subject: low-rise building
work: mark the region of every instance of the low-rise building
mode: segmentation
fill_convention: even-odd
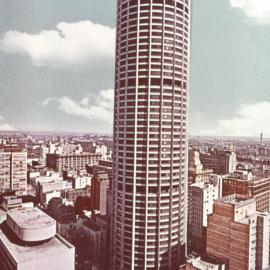
[[[63,195],[66,199],[71,200],[75,203],[78,197],[91,197],[91,187],[89,186],[84,187],[86,188],[78,189],[74,189],[66,190],[62,193],[65,195]]]
[[[22,203],[22,198],[18,198],[17,196],[4,196],[3,199],[2,206],[5,211],[6,211],[16,208],[21,207]]]
[[[71,190],[72,188],[72,183],[66,181],[58,182],[50,181],[52,182],[47,182],[42,184],[40,183],[39,182],[36,188],[36,195],[37,201],[41,204],[48,204],[51,198],[52,199],[54,197],[61,197],[62,193],[68,190]]]
[[[75,270],[75,250],[73,246],[57,234],[56,233],[56,221],[37,208],[21,208],[10,210],[7,214],[7,220],[1,225],[0,234],[0,270],[49,270]]]

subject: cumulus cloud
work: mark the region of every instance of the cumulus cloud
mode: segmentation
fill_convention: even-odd
[[[35,34],[16,31],[9,31],[5,33],[0,41],[0,49],[4,52],[10,54],[20,54],[29,56],[32,61],[35,65],[42,65],[58,67],[64,67],[67,65],[75,65],[89,63],[93,63],[113,61],[115,48],[115,29],[99,24],[94,23],[90,21],[80,21],[72,23],[62,22],[57,24],[55,29],[51,30],[45,30]]]
[[[43,106],[47,106],[53,102],[57,104],[57,108],[61,111],[65,112],[67,114],[85,118],[89,120],[97,120],[105,122],[112,123],[113,117],[113,109],[114,91],[111,89],[101,91],[99,95],[94,97],[86,97],[79,101],[77,101],[71,98],[66,96],[60,97],[54,97],[48,98],[43,101]]]
[[[218,120],[218,124],[216,129],[210,130],[202,130],[202,135],[237,136],[258,136],[262,131],[266,136],[270,136],[270,131],[269,127],[270,119],[270,102],[264,101],[266,102],[260,102],[252,104],[241,104],[239,108],[235,114],[236,116],[231,118]]]
[[[255,21],[261,23],[270,23],[270,1],[268,0],[230,0],[230,3],[233,8],[238,8],[242,10],[245,14],[246,16]]]
[[[15,129],[13,126],[7,123],[3,123],[4,121],[4,117],[0,115],[0,131],[14,131]]]

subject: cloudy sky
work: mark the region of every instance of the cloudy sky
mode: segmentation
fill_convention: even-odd
[[[110,132],[112,124],[115,22],[115,0],[0,0],[0,130],[89,131]],[[195,135],[231,135],[258,136],[262,130],[270,138],[270,0],[193,0],[191,77],[190,96],[190,134]]]

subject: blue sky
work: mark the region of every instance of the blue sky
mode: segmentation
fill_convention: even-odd
[[[0,130],[25,130],[111,132],[112,128],[113,87],[116,1],[108,0],[26,0],[0,0]],[[189,131],[191,135],[232,135],[257,136],[262,131],[266,136],[270,136],[270,75],[270,0],[193,0],[191,60],[190,108]]]

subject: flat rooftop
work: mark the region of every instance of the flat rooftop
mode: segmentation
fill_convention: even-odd
[[[202,270],[217,269],[219,269],[219,264],[215,264],[208,262],[204,261],[199,257],[197,258],[192,258],[187,260],[187,263],[191,264],[194,267],[196,267]]]
[[[51,226],[56,223],[54,219],[53,219],[38,208],[17,208],[19,209],[14,209],[9,211],[8,214],[13,221],[19,226],[22,228],[33,229],[37,229],[46,227]]]
[[[221,198],[217,201],[224,203],[228,203],[234,205],[235,205],[236,208],[245,206],[246,205],[253,203],[256,201],[255,198],[244,198],[246,197],[241,198],[240,195],[232,194],[233,195],[229,195]]]
[[[8,238],[0,228],[0,242],[5,246],[7,250],[17,263],[23,263],[29,261],[37,260],[46,257],[54,256],[58,254],[64,253],[74,248],[74,247],[58,235],[56,235],[48,241],[39,244],[34,246],[23,246]]]

